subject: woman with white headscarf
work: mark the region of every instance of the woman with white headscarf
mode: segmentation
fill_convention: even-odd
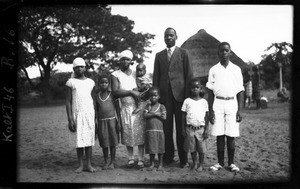
[[[120,110],[122,130],[121,128],[121,143],[127,147],[128,157],[128,162],[127,167],[134,167],[134,155],[133,151],[135,146],[138,146],[138,162],[137,164],[139,168],[144,168],[144,151],[145,129],[145,122],[142,115],[143,111],[141,111],[135,114],[132,113],[136,108],[135,100],[139,99],[140,95],[138,91],[134,90],[137,86],[134,72],[130,68],[131,63],[133,56],[132,51],[126,50],[120,53],[119,59],[119,63],[120,69],[113,72],[111,77],[112,81],[111,83],[112,91],[115,96],[120,98],[121,106]]]

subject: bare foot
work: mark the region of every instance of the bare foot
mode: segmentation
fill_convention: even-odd
[[[87,168],[88,171],[93,173],[94,172],[97,170],[90,165],[88,165]]]
[[[77,173],[81,173],[83,170],[83,166],[81,166],[74,171]]]
[[[193,166],[191,168],[192,171],[195,171],[197,168],[197,164],[193,164]]]
[[[107,170],[108,168],[108,163],[104,163],[106,164],[102,167],[102,170]]]
[[[163,173],[163,166],[159,165],[157,169],[157,171],[162,171]]]
[[[114,163],[110,163],[112,164],[109,164],[107,169],[112,170],[114,169]]]
[[[149,171],[153,171],[154,167],[154,165],[152,165],[147,169]]]
[[[140,111],[142,110],[139,108],[136,109],[131,113],[136,114]]]
[[[198,172],[202,172],[203,170],[203,166],[201,164],[197,169]]]

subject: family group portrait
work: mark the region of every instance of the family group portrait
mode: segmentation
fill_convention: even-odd
[[[104,5],[25,6],[21,7],[18,14],[18,58],[17,87],[18,93],[16,182],[34,184],[38,183],[91,184],[110,184],[115,186],[138,185],[170,185],[177,187],[188,185],[244,184],[248,186],[256,184],[288,183],[292,177],[292,161],[291,108],[293,100],[292,94],[293,38],[293,5]]]

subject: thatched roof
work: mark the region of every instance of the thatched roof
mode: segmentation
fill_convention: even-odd
[[[195,77],[204,77],[208,76],[208,72],[211,67],[219,62],[219,59],[217,53],[217,48],[220,42],[215,38],[209,34],[203,29],[201,29],[194,35],[184,42],[181,47],[188,50],[191,58],[192,66],[194,73]],[[243,70],[249,66],[232,51],[232,54],[230,58],[230,61],[237,65]]]

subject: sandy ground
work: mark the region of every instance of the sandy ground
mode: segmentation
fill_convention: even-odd
[[[290,164],[291,152],[290,145],[291,141],[290,130],[290,103],[269,103],[268,109],[243,109],[243,120],[240,127],[241,135],[236,141],[236,151],[235,162],[242,170],[238,173],[229,172],[226,168],[216,172],[209,171],[208,168],[212,165],[217,162],[215,137],[210,136],[207,142],[208,149],[205,160],[205,170],[202,172],[192,172],[188,168],[184,169],[179,168],[178,156],[176,151],[175,163],[165,167],[163,172],[140,170],[135,168],[129,169],[125,166],[127,162],[126,149],[121,143],[117,148],[117,153],[116,157],[117,165],[114,170],[101,170],[103,163],[103,156],[102,151],[97,140],[93,150],[92,164],[98,170],[94,173],[90,173],[85,171],[79,174],[73,172],[77,166],[76,150],[68,146],[66,137],[67,127],[67,119],[65,106],[61,105],[45,107],[25,108],[19,108],[18,145],[17,183],[24,183],[39,182],[48,183],[112,183],[116,184],[120,183],[149,184],[200,184],[235,183],[285,182],[290,179],[291,168]],[[149,163],[149,156],[145,155],[146,167]],[[193,162],[189,154],[189,163]],[[227,162],[227,156],[225,152],[225,162]]]

